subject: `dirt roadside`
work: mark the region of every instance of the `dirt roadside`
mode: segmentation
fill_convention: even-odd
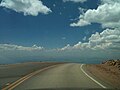
[[[96,77],[102,80],[103,81],[104,81],[115,88],[119,88],[120,90],[120,67],[119,66],[120,61],[108,60],[110,61],[106,61],[101,64],[97,64],[93,65],[94,64],[86,65],[86,66],[89,72],[95,76]],[[119,62],[119,63],[115,63],[118,62]]]

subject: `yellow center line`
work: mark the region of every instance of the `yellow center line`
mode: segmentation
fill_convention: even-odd
[[[24,76],[11,84],[8,86],[2,89],[3,90],[12,90],[16,87],[22,83],[26,80],[39,73],[46,70],[56,66],[59,64],[56,65],[48,66],[48,67],[38,70],[29,74]]]

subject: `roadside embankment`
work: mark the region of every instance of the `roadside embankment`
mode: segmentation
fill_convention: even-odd
[[[99,78],[107,83],[115,88],[120,88],[120,60],[107,60],[109,61],[105,61],[100,64],[98,64],[92,65],[94,64],[88,65],[86,66],[89,72],[95,76],[95,77]]]

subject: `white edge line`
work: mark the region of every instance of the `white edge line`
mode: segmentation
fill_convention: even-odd
[[[83,67],[84,64],[83,63],[80,67],[80,68],[84,74],[96,83],[103,88],[108,88],[106,87],[100,83],[90,76],[84,71],[82,67]]]

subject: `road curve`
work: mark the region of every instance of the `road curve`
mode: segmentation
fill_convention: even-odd
[[[39,73],[36,75],[35,75],[22,83],[15,88],[14,90],[18,90],[31,89],[51,89],[56,88],[54,89],[59,88],[74,88],[72,89],[77,88],[105,88],[101,86],[102,84],[100,85],[90,78],[84,73],[82,68],[81,65],[82,64],[68,63],[70,64],[65,64],[54,66],[56,67],[51,68]]]

